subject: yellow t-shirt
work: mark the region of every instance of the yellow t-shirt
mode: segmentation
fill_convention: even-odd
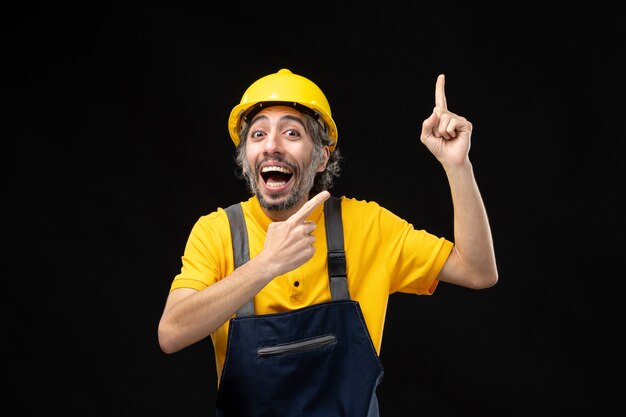
[[[433,293],[438,283],[437,277],[453,246],[452,242],[424,231],[414,229],[412,225],[376,203],[353,199],[342,196],[342,216],[348,287],[351,298],[360,304],[369,333],[376,350],[380,353],[386,311],[389,293],[399,292],[429,295]],[[214,212],[201,217],[192,228],[183,254],[181,271],[174,279],[170,289],[191,288],[200,291],[230,274],[235,267],[228,219],[226,213],[221,207]],[[327,265],[327,248],[323,209],[320,205],[307,219],[316,223],[315,236],[315,254],[313,258],[298,268],[274,279],[254,297],[255,314],[262,314],[287,311],[330,300]],[[270,219],[264,214],[256,197],[242,203],[249,241],[250,259],[262,250]],[[225,358],[229,323],[227,322],[211,335],[214,348],[218,379],[220,378]]]

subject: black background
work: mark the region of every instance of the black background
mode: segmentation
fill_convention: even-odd
[[[234,176],[233,149],[226,126],[228,114],[252,81],[285,67],[316,82],[328,96],[339,131],[339,146],[346,160],[333,193],[378,202],[420,227],[452,238],[452,215],[448,187],[442,168],[419,141],[420,124],[433,108],[436,75],[445,72],[449,108],[474,122],[471,157],[491,221],[501,281],[494,288],[478,291],[442,284],[433,297],[391,295],[381,355],[386,374],[378,392],[382,416],[532,416],[623,410],[624,375],[621,306],[623,212],[620,207],[623,124],[618,88],[623,86],[624,36],[616,10],[597,2],[578,7],[566,2],[483,4],[336,1],[332,3],[276,2],[160,2],[27,4],[3,15],[4,70],[3,201],[5,294],[3,304],[5,408],[15,415],[29,414],[184,416],[213,416],[216,384],[212,346],[208,339],[170,356],[159,351],[156,329],[171,281],[180,268],[180,259],[189,231],[199,216],[247,197],[244,183]]]

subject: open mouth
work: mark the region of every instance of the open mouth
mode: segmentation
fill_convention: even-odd
[[[287,167],[279,166],[264,166],[261,170],[261,176],[265,185],[269,188],[277,189],[282,187],[286,185],[290,180],[293,176],[293,172]]]

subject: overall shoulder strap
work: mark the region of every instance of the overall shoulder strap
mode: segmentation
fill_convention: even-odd
[[[331,297],[333,301],[346,300],[350,299],[347,282],[347,272],[344,245],[344,239],[341,210],[341,197],[331,196],[324,204],[325,223],[328,254],[328,269],[330,284]]]
[[[249,250],[247,230],[242,208],[240,203],[236,203],[226,208],[225,210],[229,220],[234,258],[234,267],[235,269],[245,263],[250,259],[249,254]],[[237,311],[237,317],[245,317],[254,315],[254,310],[253,297]]]

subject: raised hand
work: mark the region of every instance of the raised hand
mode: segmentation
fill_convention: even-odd
[[[306,220],[315,209],[330,197],[330,192],[322,191],[308,201],[295,213],[285,221],[271,223],[268,228],[266,239],[264,244],[263,253],[266,263],[266,267],[273,271],[273,275],[277,276],[293,270],[305,263],[313,257],[315,239],[312,233],[316,227],[315,223]]]
[[[473,125],[465,118],[449,111],[445,94],[445,78],[444,74],[440,74],[437,79],[435,90],[435,106],[431,115],[422,123],[421,141],[442,164],[462,164],[468,156]]]

